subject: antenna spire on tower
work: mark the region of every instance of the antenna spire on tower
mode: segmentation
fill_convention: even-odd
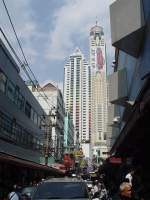
[[[96,27],[98,23],[97,17],[96,15]]]

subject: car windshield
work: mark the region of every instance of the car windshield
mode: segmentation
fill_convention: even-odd
[[[37,188],[37,189],[34,195],[33,199],[67,199],[84,198],[88,198],[88,194],[86,186],[84,183],[76,182],[46,182],[42,184]]]

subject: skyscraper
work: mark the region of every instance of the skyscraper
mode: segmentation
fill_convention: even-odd
[[[79,143],[80,143],[82,147],[82,143],[89,143],[90,139],[90,113],[89,115],[90,107],[90,88],[91,90],[90,83],[91,80],[90,75],[90,67],[84,58],[84,57],[79,48],[77,48],[74,53],[70,55],[69,59],[64,68],[64,99],[66,111],[69,112],[75,128],[76,136],[75,140],[76,142],[79,138]]]
[[[104,40],[104,35],[103,28],[97,25],[97,22],[95,26],[91,28],[90,33],[90,54],[91,76],[91,139],[93,154],[96,158],[97,162],[99,163],[101,158],[105,158],[106,157],[107,149],[106,142],[107,120],[107,89],[106,68],[106,48]]]

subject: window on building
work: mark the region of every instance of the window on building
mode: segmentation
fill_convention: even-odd
[[[38,116],[36,112],[34,112],[34,123],[37,124],[38,124]]]
[[[101,137],[101,132],[99,132],[99,140],[103,139]]]
[[[6,89],[7,78],[4,73],[0,70],[0,91],[4,93],[5,93]]]
[[[8,96],[10,100],[14,101],[15,93],[15,86],[9,79],[7,87],[7,96]]]
[[[15,129],[15,133],[14,136],[15,134],[15,139],[18,143],[21,142],[22,134],[22,127],[18,124],[16,123]]]
[[[104,140],[108,139],[107,138],[107,135],[105,131],[104,133]]]
[[[31,120],[34,121],[34,111],[32,107],[31,110]]]
[[[38,116],[38,126],[40,129],[41,122],[41,118],[42,117]]]
[[[12,139],[10,140],[13,141],[17,142],[19,146],[25,145],[33,149],[36,148],[33,145],[33,135],[22,127],[22,126],[18,124],[15,118],[11,118],[5,114],[0,111],[0,129],[2,134],[1,136],[8,139]]]
[[[4,115],[1,111],[0,114],[0,128],[2,133],[4,134],[3,137],[8,137],[6,138],[10,137],[11,132],[12,128],[11,118],[10,118],[6,115]]]
[[[16,105],[18,104],[18,100],[19,92],[19,88],[20,87],[16,86],[15,91],[15,97],[14,101]]]
[[[25,99],[21,93],[20,94],[20,89],[17,85],[15,89],[15,103],[20,110],[24,110],[24,107]]]
[[[31,105],[27,102],[26,102],[25,107],[25,111],[26,117],[27,115],[30,119],[31,115]]]

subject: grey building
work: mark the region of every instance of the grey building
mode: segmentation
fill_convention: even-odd
[[[111,28],[112,40],[112,44],[116,49],[114,71],[110,78],[110,93],[109,98],[110,102],[116,106],[119,111],[120,123],[119,134],[110,150],[111,155],[122,156],[120,157],[130,158],[131,163],[137,167],[140,166],[141,172],[140,176],[141,178],[143,199],[149,199],[150,197],[149,189],[150,175],[149,171],[150,165],[149,153],[150,149],[149,140],[150,125],[149,121],[150,115],[150,44],[150,0],[116,0],[110,7]]]
[[[12,188],[15,183],[27,184],[34,179],[39,172],[39,180],[43,175],[45,170],[48,171],[47,167],[42,166],[40,163],[40,159],[42,156],[41,148],[43,144],[40,139],[41,134],[44,134],[40,128],[41,116],[43,115],[44,111],[34,97],[25,84],[21,77],[19,68],[11,55],[8,51],[6,47],[0,39],[0,199],[2,199],[4,194],[9,192]]]
[[[20,71],[14,60],[0,39],[0,123],[0,152],[15,156],[16,157],[40,163],[40,145],[42,145],[40,141],[40,135],[42,134],[42,130],[40,129],[40,125],[41,119],[44,113],[44,111],[39,104],[25,84],[21,77],[19,73]]]
[[[59,170],[56,170],[44,165],[41,165],[41,158],[43,158],[43,142],[40,137],[43,135],[43,131],[41,128],[41,121],[44,121],[43,116],[46,114],[40,105],[26,85],[24,81],[20,75],[20,70],[14,59],[0,38],[0,199],[3,199],[4,195],[10,192],[14,184],[22,184],[20,185],[28,184],[32,181],[35,180],[39,181],[42,178],[51,174],[57,174]]]
[[[146,34],[145,30],[148,25],[147,22],[148,18],[147,18],[149,10],[149,3],[145,0],[140,0],[128,1],[118,0],[113,3],[110,7],[111,30],[112,42],[112,46],[116,47],[114,67],[114,73],[110,75],[108,80],[109,86],[109,100],[113,105],[116,113],[118,114],[114,113],[113,119],[117,119],[116,124],[119,125],[120,133],[124,129],[127,124],[135,104],[137,98],[144,84],[145,80],[143,78],[148,71],[148,65],[144,63],[146,63],[148,58],[146,52],[147,54],[148,48],[147,49],[148,42],[143,38],[148,38],[148,34]],[[127,23],[128,20],[131,23]]]

